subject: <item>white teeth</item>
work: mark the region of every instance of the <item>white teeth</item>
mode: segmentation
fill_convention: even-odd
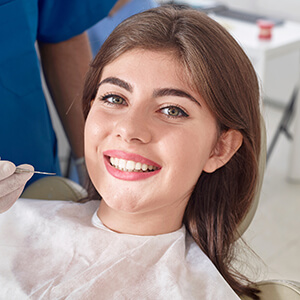
[[[143,164],[140,162],[128,161],[123,159],[113,158],[115,157],[110,157],[110,161],[111,165],[120,170],[130,172],[140,172],[153,171],[157,169],[157,167],[151,165]]]
[[[130,172],[134,170],[135,166],[135,163],[132,161],[127,161],[126,165],[126,169]]]
[[[118,167],[122,170],[124,170],[126,166],[126,161],[124,159],[120,159],[119,162]]]
[[[135,169],[136,170],[138,171],[142,169],[142,165],[139,161],[137,164],[136,162]]]

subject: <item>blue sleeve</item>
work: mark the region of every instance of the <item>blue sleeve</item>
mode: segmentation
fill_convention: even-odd
[[[91,47],[94,57],[106,39],[114,29],[120,23],[127,18],[135,14],[139,13],[148,9],[153,8],[159,6],[155,0],[131,0],[117,11],[113,16],[106,17],[88,30],[88,33]]]
[[[83,32],[105,17],[106,17],[110,10],[117,0],[39,0],[39,19],[37,37],[37,41],[52,43],[63,41],[68,39]]]

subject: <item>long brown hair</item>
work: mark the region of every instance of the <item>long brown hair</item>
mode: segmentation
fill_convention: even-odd
[[[191,196],[185,212],[183,221],[188,231],[199,246],[211,260],[231,287],[240,295],[244,294],[258,300],[257,291],[249,286],[247,279],[236,273],[230,267],[232,256],[232,246],[236,238],[238,226],[246,215],[253,201],[258,177],[258,162],[260,150],[260,130],[259,87],[255,72],[249,60],[239,45],[223,27],[201,12],[190,9],[181,9],[170,6],[164,6],[138,14],[126,20],[117,27],[105,42],[95,58],[87,75],[83,95],[83,107],[86,118],[89,111],[91,100],[95,98],[102,70],[108,64],[127,51],[137,48],[158,51],[170,51],[178,58],[189,74],[191,84],[200,94],[217,120],[220,132],[232,129],[240,131],[243,136],[243,143],[239,150],[227,164],[211,174],[203,172],[200,177]]]

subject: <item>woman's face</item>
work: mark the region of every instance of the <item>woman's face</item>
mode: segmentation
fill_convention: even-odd
[[[105,211],[110,211],[115,214],[129,215],[133,217],[144,216],[151,218],[157,218],[177,220],[181,224],[184,211],[194,187],[202,171],[206,166],[211,158],[217,139],[217,132],[216,121],[208,109],[201,96],[188,85],[185,70],[171,52],[157,52],[145,50],[132,50],[122,55],[104,68],[96,97],[93,102],[85,125],[85,152],[87,168],[92,181],[102,198]]]

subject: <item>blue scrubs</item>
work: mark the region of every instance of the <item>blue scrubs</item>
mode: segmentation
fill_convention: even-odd
[[[38,170],[60,174],[56,137],[52,125],[41,83],[39,62],[35,47],[35,40],[48,43],[53,43],[63,41],[81,33],[106,16],[117,0],[0,0],[0,101],[1,105],[0,112],[0,159],[10,160],[16,164],[28,163],[33,165]],[[39,178],[36,174],[32,179],[33,181]]]
[[[93,54],[95,56],[103,43],[117,25],[130,16],[151,8],[157,7],[158,5],[156,1],[152,0],[132,0],[119,9],[113,16],[109,16],[100,21],[95,25],[88,30],[88,34]]]

